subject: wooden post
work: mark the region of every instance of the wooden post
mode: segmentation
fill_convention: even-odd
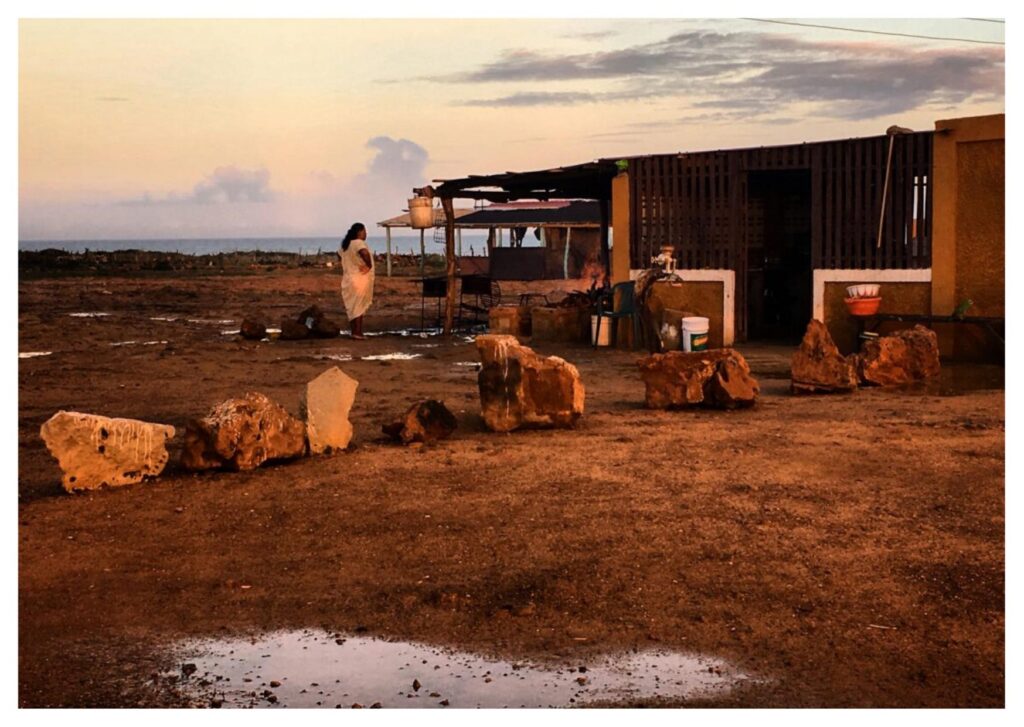
[[[386,273],[387,277],[391,277],[392,273],[392,263],[391,254],[392,248],[391,229],[389,225],[386,229]]]
[[[448,336],[453,332],[454,316],[456,301],[456,271],[455,248],[455,221],[452,197],[441,197],[442,205],[445,215],[445,226],[446,230],[445,239],[446,272],[447,276],[445,317],[443,333]]]
[[[605,275],[610,277],[611,272],[610,263],[609,238],[609,200],[605,199],[599,200],[600,220],[600,247],[602,259],[602,263],[605,269]]]
[[[568,265],[570,249],[572,227],[566,227],[566,236],[564,256],[563,265],[564,279],[568,279]]]
[[[462,230],[460,227],[457,231],[458,247],[458,254],[460,258],[463,255],[462,238]]]
[[[425,274],[425,250],[424,233],[424,229],[420,229],[420,270],[421,276]]]

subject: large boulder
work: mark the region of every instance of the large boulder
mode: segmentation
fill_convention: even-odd
[[[104,486],[119,486],[141,482],[145,477],[159,476],[168,461],[167,442],[174,437],[175,430],[173,426],[122,418],[113,418],[77,412],[59,411],[42,425],[40,433],[48,449],[57,460],[63,474],[62,483],[66,491],[94,489]]]
[[[229,399],[214,407],[206,417],[189,421],[186,426],[181,462],[183,467],[190,470],[222,469],[237,470],[251,470],[270,460],[289,459],[301,456],[306,452],[305,424],[263,394],[251,391],[242,398]]]
[[[280,339],[285,340],[302,340],[310,337],[310,330],[302,323],[290,318],[282,318],[280,325],[281,332]]]
[[[316,305],[313,305],[299,313],[296,320],[307,328],[310,336],[318,338],[328,338],[337,337],[340,332],[340,325],[331,319]]]
[[[699,406],[711,408],[730,409],[753,406],[759,393],[759,384],[753,377],[743,356],[730,347],[699,352],[687,352],[673,351],[649,356],[637,362],[646,387],[645,402],[647,407],[657,409]]]
[[[795,393],[817,393],[850,392],[856,389],[858,384],[856,369],[853,359],[845,357],[840,353],[824,323],[813,318],[808,325],[803,339],[797,351],[793,354],[791,362],[791,390]]]
[[[481,335],[476,338],[476,345],[482,364],[478,377],[482,414],[485,423],[492,431],[507,432],[522,427],[571,427],[583,413],[585,394],[583,383],[575,366],[558,357],[543,357],[534,352],[531,348],[521,345],[513,335]]]
[[[439,400],[425,400],[412,405],[401,417],[390,423],[382,426],[382,431],[391,438],[404,444],[419,442],[427,443],[447,438],[457,429],[457,417]]]
[[[934,331],[916,324],[912,329],[903,330],[893,334],[865,342],[862,352],[856,356],[857,372],[862,383],[877,385],[898,385],[924,380],[938,376],[941,369],[937,336]]]
[[[353,427],[349,419],[349,413],[353,404],[358,385],[358,381],[347,375],[337,367],[331,367],[307,384],[302,404],[302,413],[306,423],[306,430],[310,453],[318,454],[347,448],[353,436]]]

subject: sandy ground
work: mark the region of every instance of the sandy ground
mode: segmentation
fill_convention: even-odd
[[[257,633],[279,627],[317,627],[453,646],[508,658],[567,658],[625,648],[658,646],[721,656],[768,681],[710,703],[727,706],[1002,706],[1004,699],[1004,396],[998,388],[947,396],[933,392],[865,390],[843,397],[803,398],[787,394],[787,348],[743,347],[763,388],[758,407],[737,413],[645,411],[635,353],[539,344],[537,350],[563,356],[578,365],[587,388],[586,414],[574,431],[491,434],[480,423],[475,376],[472,344],[386,335],[360,343],[347,340],[253,343],[226,334],[251,310],[275,320],[314,302],[341,316],[336,277],[321,271],[279,271],[262,275],[44,279],[20,283],[19,350],[54,352],[19,362],[19,701],[24,706],[117,706],[173,703],[172,697],[145,684],[151,672],[166,665],[161,647],[179,637]],[[236,474],[187,475],[172,463],[162,478],[142,485],[74,496],[60,490],[58,469],[39,438],[39,427],[55,410],[70,409],[182,425],[225,398],[259,389],[296,414],[303,384],[343,356],[392,352],[422,353],[414,360],[337,363],[361,382],[354,410],[355,447],[349,452]],[[380,425],[422,397],[443,398],[460,418],[455,437],[434,446],[404,449],[381,440]],[[419,301],[409,281],[378,281],[378,304],[368,317],[368,331],[419,322]],[[108,312],[107,318],[72,318],[74,312]]]

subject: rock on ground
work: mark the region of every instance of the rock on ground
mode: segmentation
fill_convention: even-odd
[[[287,340],[301,340],[310,337],[310,331],[305,325],[290,318],[282,318],[280,325],[281,330],[280,339]]]
[[[174,437],[175,430],[173,426],[121,418],[113,418],[77,412],[59,411],[42,425],[40,433],[49,450],[57,460],[63,474],[62,482],[66,491],[94,489],[104,486],[119,486],[141,482],[144,477],[160,475],[168,461],[167,442]]]
[[[571,427],[583,413],[585,394],[583,383],[575,366],[558,357],[542,357],[528,347],[521,345],[513,335],[481,335],[476,338],[476,346],[483,365],[478,375],[482,414],[486,426],[493,431],[506,432],[522,427]]]
[[[903,330],[865,343],[862,352],[855,357],[858,375],[862,383],[877,385],[899,385],[939,376],[941,368],[937,336],[934,331],[917,324],[912,329]]]
[[[240,335],[244,338],[250,340],[261,340],[267,336],[267,329],[262,320],[252,317],[246,317],[242,322],[240,328]]]
[[[727,409],[753,406],[759,393],[759,384],[752,376],[748,365],[743,356],[730,347],[699,352],[687,352],[673,351],[649,356],[637,361],[641,376],[646,386],[645,401],[647,407],[657,409],[697,406]]]
[[[793,355],[791,362],[791,390],[795,393],[816,393],[849,392],[855,390],[858,384],[855,364],[851,357],[844,357],[837,348],[825,324],[813,318],[809,323],[799,348]]]
[[[307,438],[311,455],[347,448],[353,436],[353,427],[349,419],[349,413],[353,404],[359,382],[346,374],[337,367],[331,367],[307,384],[302,403],[302,413],[306,423]]]
[[[189,420],[186,426],[181,462],[183,467],[190,470],[222,469],[239,470],[251,470],[270,460],[289,459],[301,456],[306,452],[305,425],[263,394],[251,391],[242,398],[229,399],[214,407],[205,418]]]
[[[382,430],[388,436],[404,444],[419,442],[427,443],[447,438],[457,429],[457,419],[441,400],[424,400],[413,405],[400,417],[391,423],[383,425]]]
[[[340,333],[340,326],[326,315],[317,305],[313,305],[299,313],[297,321],[305,326],[308,330],[310,335],[317,338],[330,338],[337,337]]]

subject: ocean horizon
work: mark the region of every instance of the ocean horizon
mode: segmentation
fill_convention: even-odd
[[[54,240],[19,240],[18,251],[38,251],[48,249],[56,249],[72,252],[107,252],[133,250],[203,255],[238,252],[279,252],[305,254],[330,253],[339,249],[341,237],[259,237],[255,238],[197,238]],[[416,235],[392,235],[392,253],[397,254],[420,254],[420,237]],[[486,237],[483,233],[463,231],[462,254],[486,254]],[[386,237],[372,234],[366,241],[374,253],[386,253]],[[425,249],[428,254],[441,254],[444,250],[443,243],[434,241],[433,235],[429,233],[425,236]],[[528,246],[534,241],[528,239],[523,243]]]

